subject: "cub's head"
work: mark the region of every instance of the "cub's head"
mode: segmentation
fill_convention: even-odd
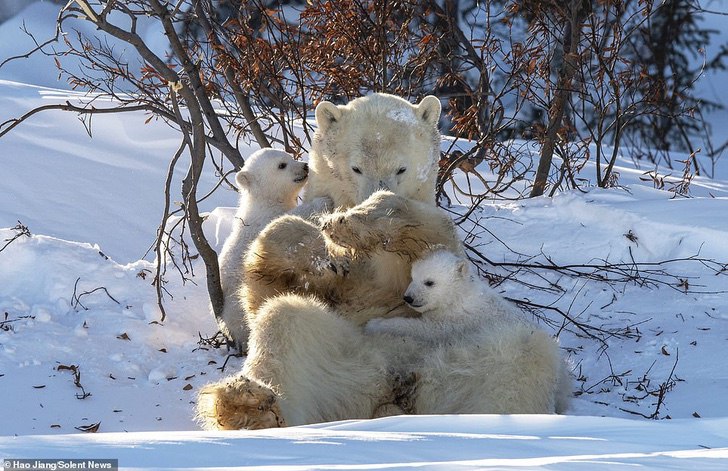
[[[267,201],[285,203],[291,207],[295,206],[297,196],[304,184],[308,176],[308,165],[303,162],[297,161],[289,153],[276,149],[267,148],[256,151],[246,161],[243,169],[236,174],[236,184],[240,190],[244,190],[255,198]]]
[[[464,290],[469,289],[462,284],[471,279],[468,260],[457,256],[451,252],[444,250],[438,250],[417,261],[413,264],[411,274],[412,280],[404,294],[403,298],[406,303],[415,310],[422,313],[440,309],[452,303],[455,297],[465,295]]]
[[[327,183],[336,194],[331,195],[337,205],[347,207],[361,203],[377,190],[385,189],[405,197],[427,202],[434,202],[434,191],[439,155],[440,137],[437,127],[441,110],[440,100],[433,96],[428,96],[415,106],[401,98],[391,95],[378,93],[355,99],[346,105],[338,106],[328,102],[321,102],[316,109],[316,118],[318,129],[314,139],[311,162],[316,172],[336,181]]]

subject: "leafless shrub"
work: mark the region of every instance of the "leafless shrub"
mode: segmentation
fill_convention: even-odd
[[[255,140],[259,146],[278,144],[298,155],[309,149],[312,130],[309,121],[314,106],[322,99],[344,102],[370,91],[390,92],[415,100],[431,92],[443,98],[446,114],[441,127],[453,139],[441,158],[437,192],[440,203],[458,203],[469,208],[457,221],[466,221],[486,198],[517,198],[587,185],[586,163],[595,161],[597,186],[616,186],[615,162],[625,142],[637,143],[624,132],[634,124],[688,116],[701,120],[700,109],[674,107],[675,99],[690,95],[691,82],[670,85],[665,74],[655,79],[638,53],[640,44],[655,38],[649,22],[663,12],[652,2],[553,0],[420,1],[348,0],[333,2],[314,0],[295,7],[276,0],[182,0],[172,3],[155,0],[73,0],[59,11],[57,36],[48,42],[38,40],[35,52],[54,56],[60,73],[74,88],[86,92],[85,100],[41,107],[0,124],[0,137],[37,113],[53,108],[79,114],[90,134],[95,114],[146,111],[148,120],[162,120],[179,131],[180,145],[170,159],[164,191],[164,209],[152,250],[157,263],[153,279],[164,321],[165,281],[171,268],[186,282],[194,277],[192,260],[199,256],[205,265],[208,290],[215,313],[221,312],[222,298],[216,254],[204,238],[197,185],[203,172],[214,172],[221,184],[244,163],[238,149],[240,143]],[[637,282],[629,267],[609,267],[605,264],[564,269],[572,276],[614,283]],[[687,194],[692,173],[698,171],[696,147],[685,137],[681,139],[691,154],[675,194]],[[167,50],[153,50],[140,33],[146,22],[165,32]],[[186,162],[181,205],[175,207],[171,181]],[[549,259],[530,266],[528,260],[516,260],[523,270],[552,270]],[[521,138],[537,140],[542,146],[537,160],[528,145],[519,143]],[[80,22],[90,22],[99,33],[89,36],[81,33]],[[688,33],[704,43],[709,38],[690,26]],[[710,67],[720,67],[723,50],[708,62]],[[465,186],[452,177],[456,171],[465,172]],[[662,185],[662,178],[655,173],[646,177]],[[509,276],[517,280],[521,273],[514,266]],[[658,282],[673,283],[650,272]],[[658,66],[664,71],[673,56]],[[682,127],[688,138],[695,129]],[[123,53],[114,44],[129,45]],[[81,67],[67,67],[70,58]]]

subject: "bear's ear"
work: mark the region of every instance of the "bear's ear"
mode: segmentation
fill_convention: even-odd
[[[467,277],[469,270],[468,263],[469,263],[467,259],[460,259],[457,263],[456,268],[456,272],[459,277],[463,278]]]
[[[328,130],[331,126],[334,123],[340,119],[342,115],[342,110],[331,102],[323,101],[317,105],[315,112],[315,116],[317,124],[320,130],[324,132]]]
[[[422,99],[420,103],[416,107],[416,113],[419,119],[420,119],[427,124],[436,127],[439,121],[441,110],[441,104],[439,99],[431,94]]]
[[[252,177],[245,169],[238,171],[235,178],[238,189],[245,189],[249,188],[252,182]]]

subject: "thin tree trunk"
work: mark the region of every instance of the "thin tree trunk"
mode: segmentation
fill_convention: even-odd
[[[563,46],[563,62],[557,77],[557,90],[549,110],[549,120],[546,134],[542,148],[539,163],[530,197],[542,196],[547,184],[558,132],[561,128],[565,111],[571,91],[573,79],[577,70],[579,60],[578,47],[581,34],[581,25],[586,17],[588,11],[583,0],[571,0],[569,8],[571,14],[564,37]]]
[[[267,147],[271,147],[271,143],[263,131],[254,113],[248,96],[236,82],[233,70],[229,66],[224,69],[225,77],[241,110],[243,116],[247,121],[253,135],[259,146],[263,148]],[[198,19],[208,37],[212,39],[217,44],[221,44],[220,40],[212,26],[201,1],[198,1],[195,5],[195,11]],[[211,13],[212,7],[207,1],[205,4]]]

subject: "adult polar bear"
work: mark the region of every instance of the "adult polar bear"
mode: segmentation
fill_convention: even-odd
[[[246,300],[251,330],[248,357],[241,374],[204,387],[198,398],[198,415],[206,427],[228,429],[273,427],[343,419],[372,417],[381,406],[397,402],[405,377],[413,372],[448,369],[468,370],[449,351],[431,357],[432,347],[416,340],[364,334],[361,326],[373,317],[409,315],[400,299],[410,280],[411,262],[437,245],[462,254],[462,248],[450,219],[433,204],[439,147],[438,120],[441,106],[435,97],[427,97],[417,106],[391,95],[373,94],[340,107],[324,102],[315,110],[318,127],[310,159],[311,172],[306,199],[330,196],[336,205],[352,208],[327,217],[323,230],[296,216],[285,216],[272,222],[253,243],[246,259]],[[425,410],[415,409],[419,413],[475,412],[454,410],[447,396],[453,393],[446,386],[436,390],[441,397],[427,397]],[[346,297],[347,289],[331,292],[327,286],[357,278],[366,286],[353,297]],[[468,390],[456,393],[475,394],[487,387],[478,371],[464,371]],[[550,410],[489,410],[487,406],[477,412],[554,412]],[[373,287],[375,292],[361,306],[361,293]],[[395,193],[379,192],[369,195],[382,187]],[[421,378],[425,384],[438,378]]]

